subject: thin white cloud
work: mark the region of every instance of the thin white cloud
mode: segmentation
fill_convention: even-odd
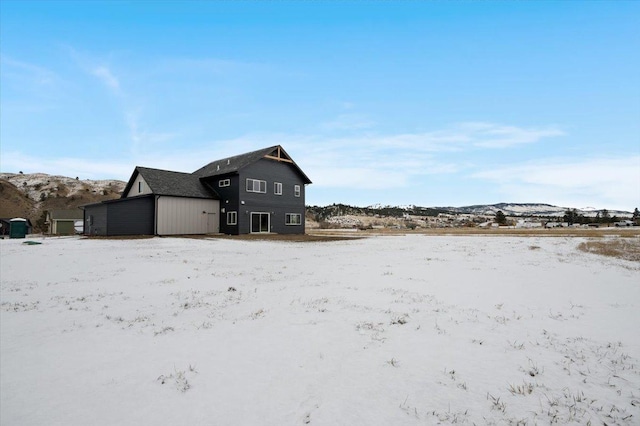
[[[488,148],[505,148],[517,145],[535,143],[545,138],[561,136],[566,134],[559,129],[552,127],[534,128],[528,128],[490,123],[478,122],[461,123],[458,127],[458,132],[468,138],[469,142],[477,147]]]
[[[11,172],[16,173],[21,170],[25,173],[43,173],[73,177],[78,176],[84,179],[116,179],[127,180],[132,172],[134,165],[129,163],[117,161],[101,159],[95,160],[89,160],[85,158],[63,157],[59,158],[41,157],[37,157],[16,152],[8,152],[2,154],[1,165],[2,172]]]
[[[234,147],[235,151],[224,153],[230,155],[281,143],[288,151],[304,153],[299,164],[309,175],[317,187],[382,189],[397,188],[406,188],[413,184],[412,179],[428,175],[457,173],[468,167],[465,160],[459,158],[457,162],[441,159],[445,152],[449,157],[463,151],[504,149],[514,145],[538,142],[548,137],[562,135],[561,131],[549,128],[529,128],[475,122],[458,124],[445,129],[429,132],[384,135],[374,134],[365,135],[361,133],[352,137],[332,137],[324,135],[284,134],[249,134],[232,140],[211,142],[212,146]],[[171,157],[174,162],[182,154]],[[219,157],[200,157],[214,159]]]
[[[479,122],[466,122],[456,124],[444,129],[426,132],[391,134],[387,135],[372,133],[349,137],[335,138],[325,138],[329,144],[338,146],[361,147],[366,150],[378,150],[383,149],[406,150],[421,152],[452,152],[473,149],[505,149],[517,145],[537,143],[547,138],[565,135],[562,130],[552,127],[521,127]]]
[[[171,141],[177,136],[177,132],[155,131],[144,120],[144,107],[145,101],[143,96],[129,90],[125,90],[127,79],[127,73],[117,74],[107,63],[114,61],[108,59],[114,54],[107,54],[106,58],[81,52],[70,46],[64,46],[69,55],[82,71],[95,78],[114,95],[121,110],[123,121],[129,132],[130,143],[130,157],[134,158],[148,152],[153,152],[161,145]]]
[[[125,112],[125,118],[129,131],[130,138],[132,143],[130,151],[135,156],[143,155],[146,153],[158,150],[158,145],[164,144],[174,139],[178,135],[173,132],[151,132],[145,129],[140,123],[140,114],[136,111]]]
[[[554,159],[491,169],[472,174],[472,178],[486,180],[499,189],[508,200],[535,199],[555,204],[576,207],[596,204],[599,208],[622,209],[631,209],[640,205],[640,156],[636,156],[612,158],[576,160]]]
[[[2,54],[0,57],[0,62],[3,66],[3,73],[6,77],[7,74],[12,75],[17,71],[22,78],[27,77],[33,84],[42,85],[48,85],[52,84],[56,78],[56,74],[48,69],[28,62],[20,61]]]
[[[145,131],[138,113],[131,112],[126,115],[133,147],[129,155],[123,156],[121,162],[106,159],[102,166],[97,162],[82,170],[71,172],[66,170],[79,168],[74,163],[87,163],[80,159],[34,159],[22,158],[21,163],[13,161],[11,169],[29,168],[23,164],[33,164],[32,170],[54,170],[58,167],[55,173],[83,175],[89,177],[115,177],[126,179],[135,165],[187,172],[194,171],[210,161],[277,144],[282,144],[314,182],[314,187],[353,190],[365,189],[374,190],[407,189],[424,184],[424,177],[430,175],[457,174],[470,168],[464,155],[475,150],[499,149],[495,147],[474,146],[480,140],[476,133],[494,130],[502,137],[506,134],[515,135],[528,135],[526,140],[541,139],[546,136],[536,130],[508,126],[476,125],[459,125],[443,130],[415,134],[375,135],[351,137],[329,137],[325,135],[287,134],[251,134],[228,140],[213,140],[188,150],[172,146],[168,142],[177,138],[176,134]],[[517,176],[523,184],[538,188],[543,184],[526,181],[523,177],[532,175],[520,169],[504,169],[475,174],[474,179],[489,181],[493,186],[502,181],[518,182]],[[520,199],[527,193],[514,190],[510,192]],[[3,160],[3,169],[7,171],[8,162]],[[550,177],[543,172],[539,179]]]
[[[357,130],[368,129],[374,127],[376,123],[369,119],[365,116],[360,114],[341,114],[333,120],[321,124],[321,128],[325,130]]]
[[[247,62],[215,58],[200,58],[178,57],[165,58],[156,62],[153,68],[166,72],[174,72],[183,75],[190,75],[199,73],[214,74],[218,75],[225,74],[235,74],[247,72],[255,72],[268,73],[273,71],[273,67],[267,63]]]
[[[108,67],[104,66],[99,66],[92,69],[91,73],[95,76],[99,78],[104,84],[112,90],[119,94],[120,92],[120,84],[118,79],[114,75]]]

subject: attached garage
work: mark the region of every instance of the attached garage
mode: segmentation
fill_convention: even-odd
[[[84,214],[85,234],[110,236],[127,235],[186,235],[219,233],[219,221],[220,203],[216,194],[200,182],[197,177],[188,174],[138,167],[120,199],[84,206]]]

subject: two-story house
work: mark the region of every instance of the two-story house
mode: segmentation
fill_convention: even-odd
[[[278,145],[212,162],[192,173],[184,173],[140,167],[136,167],[120,199],[84,206],[85,235],[178,235],[215,233],[236,234],[259,233],[300,234],[305,233],[305,186],[312,182],[284,150]]]

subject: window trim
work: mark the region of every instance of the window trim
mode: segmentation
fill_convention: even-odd
[[[247,178],[246,180],[246,184],[245,188],[246,192],[259,193],[266,193],[267,191],[266,186],[267,188],[267,183],[265,180],[261,180],[257,179]],[[258,189],[257,191],[255,190],[256,186],[256,182],[258,182]],[[249,184],[251,181],[251,189],[249,189]],[[262,190],[262,189],[264,183],[264,190]]]
[[[282,195],[283,193],[283,187],[282,183],[278,182],[274,182],[274,194],[277,195]]]
[[[228,211],[227,214],[227,225],[237,225],[237,211]]]
[[[296,197],[300,197],[301,195],[301,186],[299,185],[294,185],[294,196]]]
[[[223,180],[219,180],[218,185],[219,183],[219,187],[226,187],[230,186],[230,179],[221,179]]]
[[[302,224],[302,215],[299,213],[285,213],[285,225],[288,226],[301,226]],[[291,219],[297,218],[297,221]]]

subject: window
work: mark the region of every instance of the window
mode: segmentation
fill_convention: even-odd
[[[290,213],[286,213],[285,218],[285,225],[301,225],[301,214]]]
[[[301,189],[300,185],[295,185],[294,188],[294,193],[295,197],[300,197],[301,193]]]
[[[277,195],[282,195],[282,183],[276,182],[274,182],[274,194]]]
[[[226,187],[230,186],[230,179],[219,180],[219,187]]]
[[[140,181],[138,183],[138,193],[142,193],[143,189],[143,183],[144,182]]]
[[[231,211],[227,212],[227,225],[237,225],[237,212],[235,211]]]
[[[262,180],[251,179],[247,179],[246,182],[246,191],[249,192],[266,193],[266,181]]]

